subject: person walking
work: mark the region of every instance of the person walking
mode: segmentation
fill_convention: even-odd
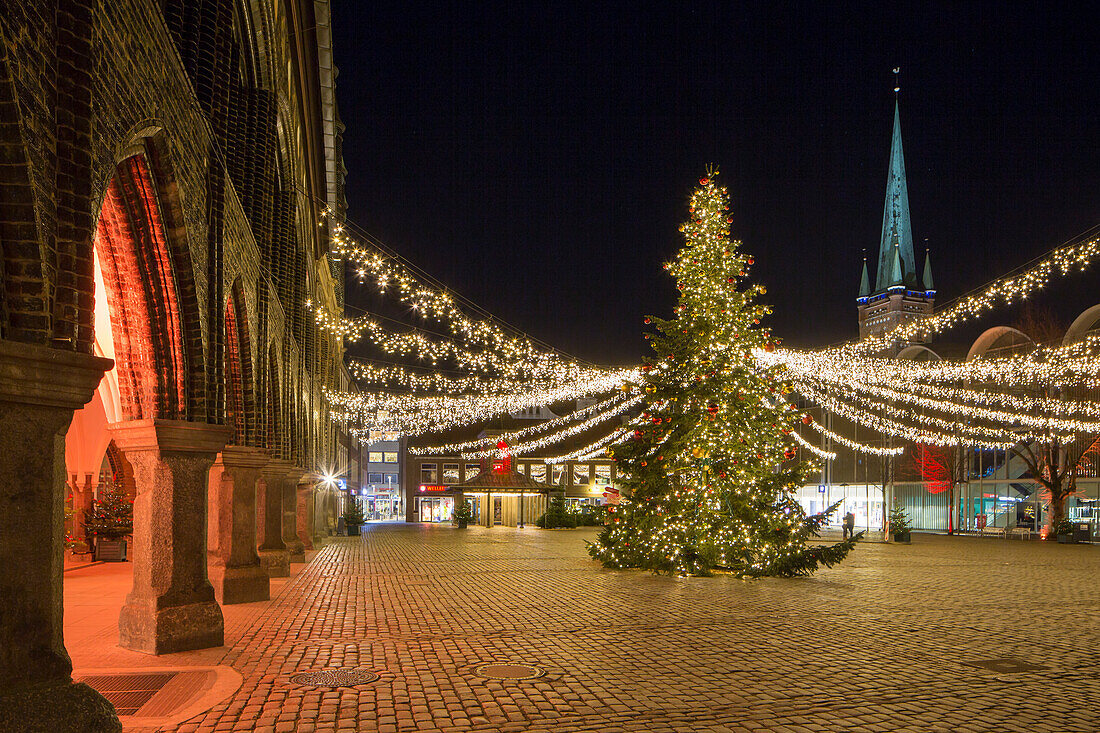
[[[854,515],[850,510],[843,516],[843,535],[844,539],[849,539],[854,536],[854,527],[855,519]]]

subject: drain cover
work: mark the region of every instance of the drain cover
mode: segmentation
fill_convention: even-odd
[[[351,687],[373,683],[379,679],[379,675],[371,670],[348,668],[330,668],[295,674],[290,677],[291,682],[298,685],[324,687]]]
[[[115,706],[118,715],[134,715],[160,691],[178,672],[161,673],[94,675],[88,675],[77,678],[76,681],[85,683],[97,690]]]
[[[532,665],[503,663],[485,663],[474,668],[474,673],[485,678],[500,680],[521,680],[538,678],[544,675],[545,671]]]
[[[1031,663],[1017,658],[1000,658],[998,659],[962,662],[962,664],[969,666],[987,670],[998,673],[1019,673],[1043,670],[1048,669],[1045,666]]]

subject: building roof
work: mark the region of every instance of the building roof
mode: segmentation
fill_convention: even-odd
[[[876,292],[882,292],[892,285],[901,284],[914,289],[919,289],[917,282],[901,134],[899,109],[896,102],[892,140],[876,281]],[[899,281],[894,279],[895,249],[900,262],[901,277]]]
[[[461,483],[452,485],[450,489],[502,492],[514,491],[518,492],[522,490],[536,492],[549,490],[550,486],[543,482],[532,479],[514,470],[499,473],[491,469],[487,470],[484,469],[475,476]]]

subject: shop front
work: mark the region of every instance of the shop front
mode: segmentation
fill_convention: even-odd
[[[419,493],[415,500],[416,517],[419,522],[433,523],[450,522],[454,511],[455,499],[454,493],[450,487],[439,485],[421,485],[419,489]]]

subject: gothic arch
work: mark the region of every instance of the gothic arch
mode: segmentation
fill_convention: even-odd
[[[193,277],[180,196],[161,132],[138,140],[117,163],[104,192],[95,235],[95,253],[110,318],[121,419],[130,420],[148,418],[187,419],[200,411],[203,401],[203,349]]]
[[[282,456],[284,452],[282,436],[282,430],[284,421],[280,411],[282,403],[280,388],[281,384],[279,363],[276,345],[273,341],[268,348],[267,368],[268,372],[267,389],[267,443],[266,447],[276,456]]]
[[[34,206],[30,167],[22,132],[19,110],[8,56],[6,39],[0,37],[0,111],[0,150],[4,152],[5,165],[0,166],[0,207],[5,213],[0,222],[0,296],[0,338],[27,341],[42,341],[47,334],[45,299],[39,299],[30,294],[31,280],[37,281],[36,288],[44,294],[46,290],[42,268],[42,257],[38,230],[40,226]]]
[[[992,350],[1012,349],[1016,347],[1033,344],[1034,342],[1028,335],[1017,329],[1006,326],[996,326],[988,329],[979,336],[972,345],[966,357],[967,361],[980,357]]]
[[[1068,345],[1081,340],[1090,332],[1096,329],[1100,324],[1100,303],[1083,311],[1072,323],[1067,330],[1063,339],[1063,345]]]
[[[241,278],[234,280],[225,310],[225,331],[224,368],[226,408],[226,424],[234,429],[229,443],[237,445],[252,445],[255,441],[256,423],[252,352],[247,314]]]

